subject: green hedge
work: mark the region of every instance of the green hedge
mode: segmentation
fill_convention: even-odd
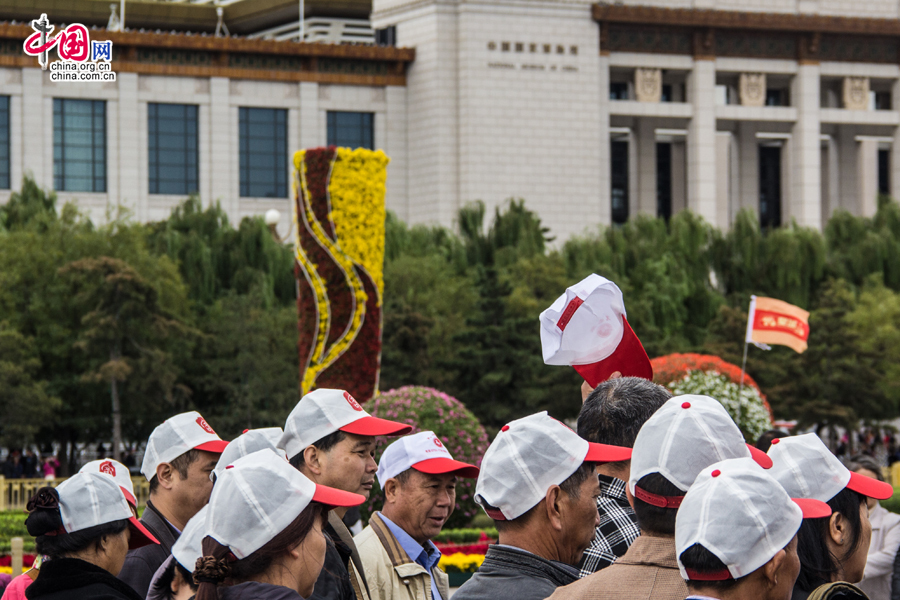
[[[489,528],[485,529],[477,528],[462,528],[458,529],[448,529],[444,530],[436,537],[434,541],[441,542],[452,542],[456,544],[470,544],[478,542],[481,538],[482,533],[486,534],[488,538],[497,539],[498,534],[496,528]]]
[[[23,538],[24,544],[24,553],[29,554],[34,554],[34,539],[27,532],[25,525],[25,519],[27,515],[24,511],[5,511],[0,513],[0,555],[5,555],[10,553],[10,540],[14,537],[19,537]]]

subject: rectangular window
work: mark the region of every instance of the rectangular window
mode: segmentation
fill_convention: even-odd
[[[271,197],[284,198],[288,196],[287,187],[288,168],[287,157],[287,111],[283,109],[269,109],[240,107],[239,112],[240,154],[240,196],[245,197]]]
[[[759,203],[760,225],[763,230],[780,227],[781,223],[781,148],[773,146],[759,146],[759,188],[760,192]]]
[[[329,111],[327,115],[327,146],[335,146],[374,149],[373,118],[373,113]]]
[[[612,82],[609,84],[610,96],[610,100],[628,100],[628,84],[625,82]]]
[[[10,96],[0,96],[0,189],[11,189],[10,172],[10,120],[9,116]]]
[[[106,136],[105,101],[54,98],[54,188],[59,191],[106,192]]]
[[[628,184],[629,174],[629,146],[627,141],[611,141],[611,216],[613,224],[623,224],[629,219],[629,188]]]
[[[878,149],[878,190],[879,194],[890,195],[890,154],[891,150],[885,149]]]
[[[198,192],[198,109],[197,105],[163,104],[149,103],[148,111],[149,194],[191,194]]]

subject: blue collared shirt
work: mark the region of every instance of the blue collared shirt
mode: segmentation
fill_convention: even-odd
[[[432,600],[443,600],[432,574],[432,569],[436,567],[441,557],[441,552],[429,539],[426,543],[425,547],[422,546],[401,528],[386,517],[383,513],[379,513],[381,518],[387,526],[407,555],[426,570],[430,579],[431,585]]]

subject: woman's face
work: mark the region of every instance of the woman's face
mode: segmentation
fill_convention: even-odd
[[[328,513],[324,513],[323,519],[317,519],[312,528],[301,543],[291,552],[293,559],[291,568],[297,580],[297,592],[304,598],[309,598],[313,593],[314,586],[324,564],[326,545],[325,535],[323,531],[323,523]]]
[[[855,471],[858,474],[874,479],[878,479],[878,475],[870,470],[864,468],[860,468]],[[866,502],[868,510],[874,509],[878,502],[875,498],[867,497]]]
[[[860,540],[855,551],[850,554],[843,557],[841,561],[843,569],[843,576],[839,579],[852,583],[857,583],[862,580],[867,560],[868,552],[871,540],[871,524],[868,517],[868,509],[864,501],[859,505],[861,526]],[[847,537],[851,534],[848,532]]]
[[[184,579],[180,570],[173,565],[175,572],[170,587],[170,600],[188,600],[195,595],[195,593]]]

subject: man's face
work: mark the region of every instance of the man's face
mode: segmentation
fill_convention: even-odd
[[[801,566],[797,550],[798,542],[796,534],[789,544],[784,548],[786,555],[785,559],[782,564],[777,579],[777,586],[772,597],[785,600],[790,600],[792,593],[794,584],[799,574]]]
[[[388,517],[421,544],[436,537],[455,508],[457,477],[452,474],[440,474],[434,475],[422,473],[410,468],[408,478],[402,483],[398,482],[396,494],[390,508],[384,507],[389,513]]]
[[[377,465],[374,459],[375,438],[371,436],[359,436],[354,434],[346,433],[344,439],[327,451],[319,453],[319,466],[321,470],[321,476],[317,478],[317,483],[369,497],[374,481],[374,476],[377,470]]]
[[[597,507],[597,499],[601,493],[595,465],[589,477],[580,486],[578,497],[573,498],[563,491],[560,496],[560,507],[563,524],[561,544],[568,555],[565,560],[568,564],[577,565],[581,559],[584,551],[589,545],[594,537],[595,529],[599,523],[599,515]]]
[[[175,503],[191,514],[187,518],[194,515],[208,503],[214,485],[210,479],[210,475],[218,462],[219,454],[199,450],[200,457],[191,463],[187,471],[187,476],[183,478],[177,470],[174,471],[173,484],[172,490]]]

